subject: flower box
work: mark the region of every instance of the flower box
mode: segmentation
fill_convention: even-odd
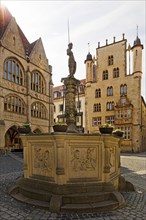
[[[67,129],[67,125],[55,125],[53,126],[54,132],[66,132]]]
[[[18,130],[19,133],[22,134],[27,134],[31,132],[31,128],[29,127],[19,127]]]
[[[112,132],[113,134],[114,135],[119,137],[123,137],[124,132],[121,130],[116,130]]]
[[[112,134],[113,128],[114,127],[100,127],[99,130],[101,134]]]

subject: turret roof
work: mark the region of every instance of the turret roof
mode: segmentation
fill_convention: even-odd
[[[91,52],[88,52],[85,62],[86,63],[88,61],[93,61],[92,56],[90,53]]]
[[[137,32],[137,36],[135,40],[134,41],[132,49],[133,48],[137,46],[141,46],[143,50],[143,44],[142,46],[141,41],[139,37],[138,38],[138,34]]]

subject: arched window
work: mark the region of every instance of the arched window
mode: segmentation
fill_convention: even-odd
[[[24,71],[22,65],[14,58],[10,58],[8,59],[4,62],[3,71],[3,78],[5,79],[13,82],[20,85],[24,85]]]
[[[31,116],[34,117],[45,119],[47,118],[47,112],[46,108],[42,103],[38,102],[34,102],[31,106]]]
[[[4,110],[7,111],[14,112],[20,114],[26,114],[26,106],[23,100],[19,97],[15,95],[9,95],[5,97],[4,102]]]
[[[111,86],[112,87],[108,87],[107,90],[107,96],[113,96],[113,87]]]
[[[115,78],[119,77],[119,68],[114,68],[113,71],[113,78]]]
[[[93,108],[93,112],[100,112],[101,110],[101,104],[99,103],[95,104],[94,104]]]
[[[111,102],[107,102],[106,106],[106,110],[110,111],[113,110],[114,110],[114,102],[113,101]]]
[[[113,55],[109,56],[108,57],[108,65],[113,65]]]
[[[96,89],[95,92],[95,98],[97,98],[101,97],[101,89],[99,88],[100,89]]]
[[[123,86],[123,83],[120,87],[120,93],[121,95],[126,94],[127,94],[127,85],[125,83]]]
[[[31,74],[31,89],[39,93],[41,93],[45,94],[45,81],[43,77],[40,72],[36,71],[33,71]]]
[[[108,78],[108,71],[106,70],[104,71],[103,72],[103,80],[107,80]]]

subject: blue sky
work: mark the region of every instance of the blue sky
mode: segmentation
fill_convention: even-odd
[[[75,78],[81,79],[85,78],[85,66],[84,61],[89,50],[88,43],[90,43],[90,52],[94,57],[98,43],[100,41],[100,46],[104,46],[107,38],[109,44],[113,42],[113,38],[115,35],[117,41],[122,40],[122,34],[124,33],[128,43],[132,46],[137,34],[136,28],[138,24],[138,34],[144,47],[143,54],[143,65],[142,88],[142,94],[146,101],[146,82],[145,59],[145,45],[146,41],[145,37],[146,31],[145,17],[146,0],[112,1],[109,0],[105,1],[98,0],[94,1],[51,1],[47,0],[27,1],[12,1],[5,0],[1,2],[7,6],[21,28],[30,42],[32,42],[41,37],[49,63],[53,68],[53,82],[55,87],[61,84],[61,78],[68,76],[68,58],[66,54],[66,50],[68,45],[68,21],[69,19],[70,40],[73,44],[73,51],[75,59],[77,63],[77,70],[75,74]]]

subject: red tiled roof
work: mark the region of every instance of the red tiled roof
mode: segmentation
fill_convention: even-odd
[[[54,93],[56,91],[61,91],[63,89],[63,85],[59,85],[61,86],[57,86],[53,88]]]

